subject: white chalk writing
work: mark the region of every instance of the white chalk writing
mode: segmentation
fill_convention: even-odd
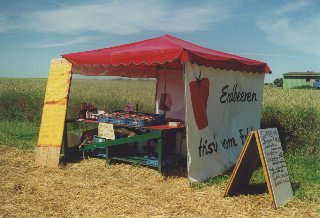
[[[277,129],[267,129],[265,130],[260,130],[259,132],[260,138],[264,153],[265,159],[269,173],[270,179],[271,179],[271,183],[276,187],[284,183],[290,182],[289,181],[289,177],[281,145]]]

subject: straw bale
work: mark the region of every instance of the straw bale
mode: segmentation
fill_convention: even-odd
[[[295,199],[289,202],[285,207],[275,210],[272,205],[270,197],[266,194],[222,198],[227,184],[208,186],[199,189],[191,188],[184,168],[173,171],[171,176],[163,177],[156,170],[143,167],[122,164],[106,165],[104,160],[91,158],[77,163],[71,163],[55,169],[38,168],[34,166],[34,153],[20,150],[12,147],[0,146],[0,217],[137,217],[316,217],[320,205]]]

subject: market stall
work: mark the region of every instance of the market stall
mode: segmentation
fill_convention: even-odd
[[[205,48],[168,35],[133,43],[101,49],[62,55],[71,65],[71,73],[89,76],[119,76],[133,78],[155,78],[157,83],[154,114],[159,114],[163,116],[163,123],[140,125],[132,125],[126,122],[113,125],[131,126],[142,129],[144,133],[131,139],[118,139],[97,143],[86,148],[93,149],[97,146],[105,147],[108,161],[108,149],[121,143],[135,142],[141,140],[157,140],[158,168],[161,172],[164,165],[162,149],[162,141],[166,136],[165,132],[170,129],[178,130],[186,129],[187,162],[189,178],[194,181],[202,181],[209,177],[217,175],[233,166],[237,160],[249,130],[259,129],[262,104],[264,74],[271,72],[267,64],[262,62],[249,59]],[[170,120],[178,121],[173,128],[168,124]]]

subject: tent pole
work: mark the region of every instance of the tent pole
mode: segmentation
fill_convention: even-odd
[[[154,113],[157,113],[157,107],[158,109],[157,103],[158,91],[159,77],[159,67],[157,67],[156,70],[156,89],[155,96],[154,100],[155,98],[154,109]]]
[[[167,90],[165,89],[167,88],[166,85],[166,81],[167,67],[167,63],[165,63],[164,68],[164,91],[165,95]],[[164,109],[164,116],[166,119],[166,111],[168,110]]]
[[[67,130],[68,124],[67,119],[69,104],[69,96],[71,88],[72,81],[72,77],[73,73],[72,70],[71,70],[70,80],[69,83],[69,87],[68,89],[66,110],[65,122],[63,136],[63,151],[64,159],[67,161],[69,161],[70,157],[70,154],[68,144],[68,137]],[[72,69],[73,66],[73,64],[72,63],[71,69]]]
[[[189,175],[189,167],[188,169],[189,163],[189,157],[188,134],[188,130],[187,107],[187,96],[186,98],[187,90],[186,73],[186,63],[183,63],[183,74],[184,90],[184,104],[185,126],[185,135],[186,145],[186,149],[187,155],[186,153],[187,159],[187,163],[188,177]],[[180,153],[181,155],[181,150]]]

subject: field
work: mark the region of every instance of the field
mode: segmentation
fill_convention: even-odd
[[[211,179],[207,183],[190,185],[184,168],[168,177],[162,177],[153,170],[135,166],[123,165],[114,165],[106,167],[102,161],[93,159],[67,165],[56,171],[33,168],[33,150],[37,139],[46,83],[46,79],[18,79],[0,78],[0,144],[8,145],[0,147],[1,153],[0,160],[2,176],[0,180],[0,216],[15,216],[19,217],[40,216],[41,211],[48,211],[42,216],[153,216],[203,216],[207,217],[218,216],[258,216],[263,213],[267,216],[319,216],[320,190],[320,103],[320,90],[284,90],[271,86],[265,86],[263,104],[262,127],[277,127],[280,133],[282,144],[284,148],[290,177],[294,190],[294,199],[284,208],[274,211],[266,194],[260,195],[242,196],[238,198],[221,198],[230,174]],[[152,112],[154,107],[153,103],[155,87],[155,81],[132,81],[118,80],[114,81],[100,80],[74,80],[71,89],[68,116],[73,117],[79,112],[81,102],[91,102],[100,108],[109,111],[121,108],[128,102],[134,102],[138,104],[141,111]],[[254,182],[263,182],[261,170],[257,170],[253,179]]]
[[[156,170],[124,164],[105,166],[104,160],[90,159],[77,163],[72,163],[54,170],[35,168],[33,164],[33,153],[19,149],[0,145],[0,161],[1,165],[0,172],[0,216],[7,217],[249,217],[316,217],[319,213],[319,203],[311,201],[303,201],[296,198],[288,203],[285,207],[275,210],[273,209],[271,200],[267,194],[252,195],[229,198],[222,198],[227,183],[223,181],[204,185],[200,188],[192,188],[182,169],[172,173],[176,176],[162,177]]]

